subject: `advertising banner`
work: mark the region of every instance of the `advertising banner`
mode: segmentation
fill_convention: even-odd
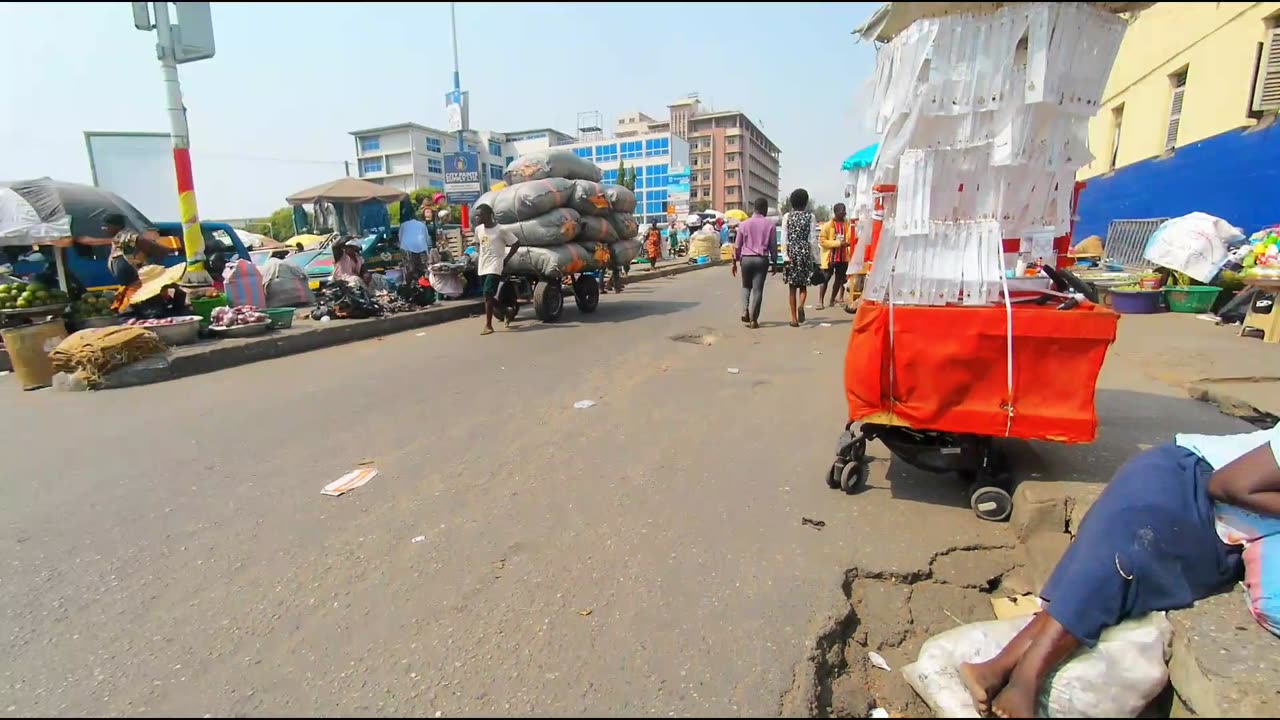
[[[474,152],[454,152],[444,154],[444,188],[447,200],[452,205],[469,205],[475,202],[482,193],[482,185],[478,154]]]

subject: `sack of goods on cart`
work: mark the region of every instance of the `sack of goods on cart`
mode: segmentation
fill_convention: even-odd
[[[928,4],[911,4],[916,19],[888,38],[881,27],[864,29],[864,36],[879,41],[870,119],[880,137],[869,180],[877,197],[872,232],[860,234],[855,254],[870,266],[848,347],[844,376],[850,419],[826,481],[854,493],[867,481],[866,442],[878,438],[903,461],[932,472],[957,472],[970,481],[970,505],[981,518],[1007,520],[1012,508],[1010,473],[992,439],[1006,437],[1064,442],[1092,442],[1098,430],[1093,398],[1098,374],[1116,331],[1116,314],[1091,302],[1090,290],[1074,276],[1056,269],[1056,251],[1069,243],[1078,169],[1091,160],[1086,134],[1126,28],[1126,20],[1100,5],[1081,3],[1009,3],[977,6],[967,11],[930,18]]]
[[[533,275],[545,279],[556,279],[572,274],[610,270],[632,261],[639,252],[638,225],[632,214],[636,207],[636,196],[627,187],[601,184],[602,173],[596,165],[568,151],[548,150],[523,156],[513,161],[505,172],[507,187],[484,194],[477,202],[487,204],[494,210],[495,221],[511,230],[524,246],[512,257],[507,266],[507,273]]]

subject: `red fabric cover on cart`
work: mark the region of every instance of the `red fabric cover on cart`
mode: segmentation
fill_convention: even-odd
[[[1006,308],[893,306],[893,342],[889,338],[890,307],[865,301],[856,314],[845,358],[845,382],[850,420],[860,420],[892,409],[895,421],[916,429],[995,436],[1007,436],[1061,442],[1090,442],[1096,438],[1097,424],[1094,402],[1096,382],[1108,348],[1115,338],[1118,315],[1105,308],[1087,303],[1070,311],[1058,311],[1053,306],[1013,305],[1013,417],[1010,425],[1008,415],[1007,348]],[[890,361],[895,402],[890,406]]]

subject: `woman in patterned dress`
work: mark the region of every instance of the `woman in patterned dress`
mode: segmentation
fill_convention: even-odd
[[[796,189],[790,195],[791,211],[786,215],[785,222],[787,264],[784,275],[788,288],[788,300],[792,327],[798,327],[805,322],[804,306],[807,300],[807,288],[812,282],[816,267],[812,245],[813,230],[815,226],[815,216],[807,210],[809,195],[805,189]]]

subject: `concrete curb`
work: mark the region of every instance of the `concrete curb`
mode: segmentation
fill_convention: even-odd
[[[170,357],[172,377],[177,378],[203,374],[237,366],[388,335],[475,316],[483,312],[482,301],[469,300],[448,302],[421,311],[365,320],[346,320],[323,323],[308,322],[299,327],[273,332],[266,337],[201,343],[175,350]],[[647,272],[633,272],[628,278],[628,285],[687,273],[718,265],[674,265]]]
[[[1192,399],[1214,405],[1224,414],[1244,420],[1264,429],[1272,427],[1276,424],[1276,416],[1256,406],[1249,401],[1235,394],[1224,391],[1207,382],[1189,384],[1186,388],[1187,394]]]

